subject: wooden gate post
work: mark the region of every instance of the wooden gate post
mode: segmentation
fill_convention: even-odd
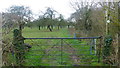
[[[18,66],[19,66],[23,65],[21,64],[24,58],[25,49],[24,42],[24,38],[20,35],[22,35],[20,30],[16,29],[13,31],[14,38],[13,36],[13,38],[14,52],[15,52],[16,62]]]
[[[110,58],[109,58],[111,55],[111,47],[113,39],[112,38],[110,35],[107,35],[104,40],[103,52],[103,56],[104,62],[105,64],[109,64]]]

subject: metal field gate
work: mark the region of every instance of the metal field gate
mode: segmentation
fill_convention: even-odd
[[[100,58],[101,54],[101,48],[100,41],[101,43],[100,38],[102,37],[82,37],[78,38],[25,38],[25,41],[24,42],[29,44],[33,47],[29,49],[30,50],[26,52],[24,56],[25,56],[24,60],[23,65],[28,66],[63,66],[80,65],[93,65],[97,63],[100,63],[101,57]]]

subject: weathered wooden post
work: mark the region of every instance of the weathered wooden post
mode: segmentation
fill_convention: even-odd
[[[24,58],[25,49],[24,42],[24,38],[20,35],[22,35],[20,30],[16,29],[13,31],[14,38],[13,36],[13,39],[14,49],[16,60],[17,65],[20,66],[21,66]]]

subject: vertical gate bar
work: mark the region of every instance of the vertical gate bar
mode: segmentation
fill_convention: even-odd
[[[94,43],[95,51],[95,56],[96,54],[96,39],[94,39]]]
[[[74,38],[76,38],[76,33],[74,33]]]
[[[102,38],[100,38],[99,44],[99,48],[98,59],[98,63],[102,62],[100,61],[101,57],[101,48],[102,42]]]
[[[61,65],[63,60],[62,55],[62,51],[63,39],[61,39]]]
[[[92,51],[93,41],[93,39],[90,44],[90,53],[92,56]]]

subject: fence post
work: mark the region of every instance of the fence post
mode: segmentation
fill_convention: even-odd
[[[98,63],[102,62],[101,61],[100,62],[101,58],[102,53],[101,55],[102,51],[101,53],[102,49],[102,38],[100,38],[99,45],[98,57]]]
[[[76,33],[74,33],[74,38],[76,38]]]
[[[113,40],[111,35],[107,35],[104,40],[103,52],[103,56],[104,62],[105,64],[109,64],[108,60],[109,62],[110,60],[110,58],[109,58],[111,54],[109,53],[111,53],[111,49],[112,41]]]
[[[96,54],[96,39],[93,39],[92,42],[92,46],[93,44],[92,48],[92,50],[94,46],[95,56]]]
[[[93,49],[95,53],[94,53],[96,56],[96,39],[91,39],[90,50],[90,54],[94,54],[92,53]]]
[[[24,42],[24,38],[20,35],[22,35],[20,30],[16,29],[14,29],[13,34],[14,35],[13,38],[14,52],[16,53],[14,53],[16,58],[16,62],[18,66],[21,66],[23,61],[25,51]]]

